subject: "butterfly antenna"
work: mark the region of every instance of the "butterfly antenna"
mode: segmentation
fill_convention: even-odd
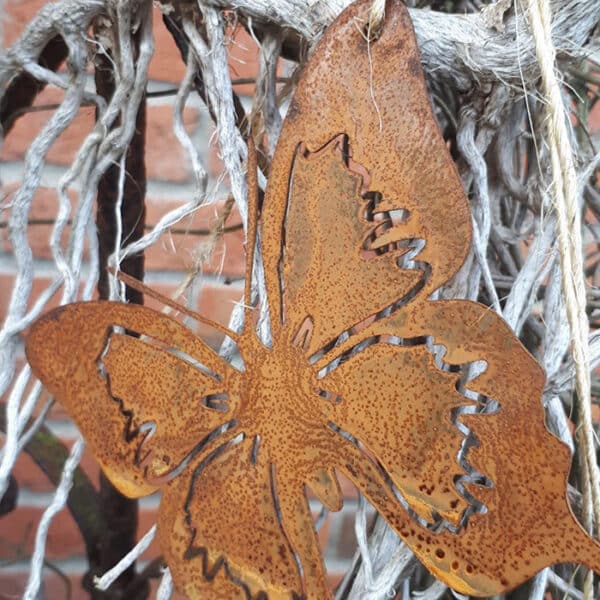
[[[245,313],[244,327],[246,328],[250,326],[252,322],[252,285],[254,261],[257,233],[258,209],[258,190],[257,167],[257,154],[255,145],[251,135],[248,139],[247,184],[248,188],[248,218],[246,238],[246,253],[244,297]]]
[[[150,288],[137,279],[121,271],[116,273],[116,277],[130,287],[138,292],[155,300],[212,328],[227,336],[237,342],[239,335],[220,324],[204,317],[196,312],[191,310],[169,298]]]

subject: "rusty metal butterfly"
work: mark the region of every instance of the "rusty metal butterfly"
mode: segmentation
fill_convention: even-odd
[[[122,492],[135,498],[162,489],[158,536],[178,589],[192,598],[331,598],[306,496],[307,486],[331,511],[342,508],[337,472],[348,477],[435,575],[459,592],[487,596],[513,588],[547,565],[569,560],[600,570],[600,550],[573,517],[565,495],[570,451],[546,430],[541,400],[544,373],[497,314],[474,302],[429,300],[430,295],[458,271],[470,246],[470,214],[461,184],[432,114],[408,12],[398,0],[389,3],[383,32],[370,43],[362,32],[370,0],[362,0],[348,8],[328,30],[304,70],[281,133],[261,217],[262,245],[272,336],[270,348],[259,341],[249,312],[241,334],[222,329],[237,345],[244,368],[234,368],[176,320],[147,308],[106,302],[78,303],[57,309],[38,321],[27,338],[26,353],[35,373],[73,416],[107,475]],[[252,191],[245,296],[249,304],[257,216],[255,160],[250,152],[249,183]]]

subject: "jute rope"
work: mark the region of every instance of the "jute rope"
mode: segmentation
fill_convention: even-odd
[[[593,533],[593,520],[598,528],[600,524],[600,479],[595,454],[591,410],[591,391],[590,362],[588,341],[589,325],[586,313],[586,283],[583,266],[580,210],[578,204],[578,183],[570,137],[567,127],[567,116],[555,70],[556,50],[552,40],[552,16],[548,0],[528,0],[530,23],[537,54],[547,115],[547,138],[551,159],[554,208],[557,216],[558,240],[562,271],[562,288],[571,334],[571,350],[575,366],[577,399],[579,414],[578,438],[581,448],[585,512],[594,517],[584,524]],[[589,571],[584,587],[585,599],[593,598],[592,575]]]

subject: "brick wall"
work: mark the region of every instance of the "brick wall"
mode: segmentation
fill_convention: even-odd
[[[14,471],[20,490],[17,510],[0,520],[0,598],[20,597],[27,580],[28,564],[40,516],[52,497],[53,487],[30,457],[22,453]],[[190,166],[172,131],[172,97],[150,99],[148,108],[147,159],[148,178],[147,223],[152,226],[168,211],[189,200],[193,193]],[[198,211],[177,226],[177,232],[164,235],[146,254],[146,282],[164,294],[172,294],[205,249],[206,238],[193,234],[193,230],[210,228],[222,203],[217,203]],[[226,325],[233,306],[241,297],[243,285],[243,233],[238,230],[227,234],[216,246],[209,261],[202,265],[203,275],[192,295],[192,307]],[[67,597],[65,578],[71,586],[73,600],[87,597],[79,581],[86,568],[83,542],[70,514],[65,510],[54,519],[48,540],[46,556],[50,567],[44,570],[44,596],[53,600]],[[82,141],[93,125],[93,108],[82,108],[73,125],[63,134],[50,151],[42,185],[34,200],[30,219],[54,219],[58,198],[53,187],[69,165]],[[2,185],[0,223],[8,219],[11,195],[19,185],[25,151],[51,113],[46,111],[27,114],[19,120],[0,150],[0,178]],[[355,548],[353,513],[357,504],[353,488],[347,483],[344,488],[349,499],[342,512],[327,520],[319,532],[334,583],[347,566]],[[184,69],[178,52],[157,11],[155,18],[156,53],[150,68],[150,90],[172,89],[183,77]],[[191,102],[185,113],[185,124],[209,164],[213,180],[221,173],[217,149],[211,145],[212,128],[205,108],[197,98]],[[49,245],[50,224],[30,226],[30,240],[37,265],[32,301],[49,283],[53,267]],[[40,0],[4,0],[4,45],[12,43],[28,20],[44,2]],[[257,72],[256,49],[253,41],[241,32],[230,47],[232,77],[251,77]],[[0,228],[0,319],[4,318],[14,279],[14,264],[6,228]],[[50,411],[47,427],[69,446],[73,443],[77,431],[59,405]],[[154,496],[140,500],[140,537],[154,522],[159,498]],[[98,466],[87,452],[82,461],[82,468],[95,482],[98,478]],[[56,103],[60,94],[48,88],[35,100],[38,105]],[[147,561],[158,555],[160,549],[154,543],[143,559]],[[238,93],[252,94],[252,85],[238,87]],[[227,225],[239,224],[239,216],[233,213]],[[316,513],[319,507],[313,498],[312,504]],[[209,337],[210,344],[216,345],[218,340]],[[21,354],[18,367],[24,363]]]

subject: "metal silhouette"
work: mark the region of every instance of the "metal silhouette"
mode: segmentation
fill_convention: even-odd
[[[336,473],[348,476],[436,577],[461,593],[486,596],[502,593],[556,562],[570,561],[600,570],[600,549],[573,517],[566,498],[570,451],[546,429],[541,401],[544,373],[497,314],[472,301],[429,301],[430,294],[457,273],[470,246],[471,228],[467,199],[432,113],[409,15],[399,0],[388,2],[384,26],[377,40],[369,40],[364,31],[370,0],[361,0],[348,8],[327,31],[305,68],[287,115],[274,159],[260,224],[272,339],[268,347],[258,340],[251,308],[241,334],[213,325],[236,343],[244,368],[234,368],[175,319],[143,307],[105,302],[77,303],[53,311],[36,322],[27,338],[26,353],[35,373],[73,416],[108,477],[126,494],[135,498],[162,489],[158,524],[161,546],[178,589],[192,598],[331,598],[305,491],[308,486],[330,511],[343,505]],[[250,209],[245,303],[250,304],[253,257],[258,221],[254,151],[249,160]]]

